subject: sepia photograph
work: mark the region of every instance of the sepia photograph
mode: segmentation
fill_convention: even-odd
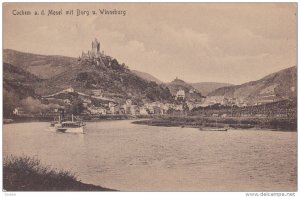
[[[2,192],[46,191],[177,192],[260,192],[262,193],[245,193],[250,196],[270,196],[268,192],[278,192],[283,196],[294,196],[298,190],[297,179],[297,37],[298,3],[116,3],[6,3],[2,4],[2,57],[3,62],[2,73],[3,122],[2,131]]]

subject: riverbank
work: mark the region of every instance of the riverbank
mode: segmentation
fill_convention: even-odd
[[[82,183],[79,179],[78,181],[76,177],[72,172],[61,170],[54,170],[47,167],[42,166],[39,160],[25,156],[21,157],[10,156],[5,158],[3,162],[3,189],[6,191],[117,191],[114,190],[95,185]]]
[[[146,120],[134,121],[133,124],[138,124],[152,126],[176,127],[202,128],[204,127],[215,128],[220,128],[243,129],[266,129],[271,130],[292,131],[297,131],[297,120],[280,119],[272,118],[259,118],[253,117],[249,118],[241,117],[229,117],[225,118],[217,117],[210,117],[188,116],[161,116]]]
[[[79,116],[79,118],[86,122],[95,122],[113,120],[132,120],[139,119],[152,118],[152,116],[140,115],[135,116],[131,115],[124,114],[116,115],[109,114],[107,115],[97,115],[93,116],[83,115]],[[57,116],[27,116],[23,115],[25,116],[19,116],[7,117],[3,119],[3,124],[17,123],[32,122],[50,122],[54,120],[54,119],[58,119]],[[66,114],[65,117],[67,119],[71,119],[71,114]]]

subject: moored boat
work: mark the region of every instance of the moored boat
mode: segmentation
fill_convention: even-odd
[[[200,127],[199,130],[204,131],[228,131],[228,128],[226,128],[218,126],[217,119],[216,120],[215,127]]]
[[[228,131],[228,129],[226,128],[199,128],[200,131]]]

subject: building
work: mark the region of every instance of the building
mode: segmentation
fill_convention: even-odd
[[[84,98],[82,101],[83,105],[85,108],[92,104],[92,103],[91,99],[87,98]]]
[[[71,104],[71,103],[70,99],[63,99],[63,102],[66,104]]]
[[[196,90],[194,89],[190,89],[189,92],[191,94],[196,93]]]
[[[135,115],[139,114],[139,109],[137,105],[131,105],[130,109],[130,113],[131,115]]]
[[[109,107],[109,112],[110,110],[111,114],[122,114],[122,112],[121,108],[117,105],[113,105]]]
[[[154,110],[153,106],[148,106],[147,108],[149,112],[147,113],[151,114],[154,114]]]
[[[126,105],[132,105],[132,101],[129,99],[126,100]]]
[[[187,105],[190,111],[194,108],[197,106],[193,103],[191,102],[186,102]]]
[[[140,107],[139,112],[140,110],[140,115],[148,115],[149,114],[147,108],[145,107]]]
[[[127,99],[124,105],[123,106],[123,107],[125,114],[132,114],[132,108],[131,110],[132,105],[132,101],[129,99]]]
[[[94,106],[87,109],[89,110],[91,114],[103,115],[107,114],[107,112],[105,108],[101,107],[96,107]]]
[[[163,114],[167,114],[169,109],[170,108],[168,104],[165,104],[161,105],[162,112]]]
[[[113,102],[109,102],[108,105],[109,108],[116,106],[117,104]]]
[[[131,112],[131,106],[123,105],[123,107],[125,114],[130,114]]]
[[[176,95],[175,99],[178,100],[179,99],[183,99],[184,101],[185,97],[185,91],[183,89],[179,89],[176,94]]]
[[[227,116],[227,114],[222,114],[221,116],[222,118],[226,118]]]
[[[97,90],[92,90],[92,94],[96,96],[102,96],[102,90],[100,89],[95,89]]]
[[[161,108],[157,106],[153,106],[153,110],[154,114],[163,114],[163,110]]]
[[[87,98],[84,98],[83,101],[83,103],[86,103],[91,104],[92,103],[91,99]]]
[[[19,107],[18,107],[14,109],[13,112],[14,115],[24,115],[25,114],[25,110],[23,108]]]
[[[260,105],[273,102],[278,101],[278,99],[275,94],[270,94],[272,95],[264,95],[257,99],[257,103],[256,101],[255,105]]]
[[[183,105],[181,104],[178,105],[174,104],[170,104],[169,107],[169,109],[172,109],[178,111],[183,111]]]
[[[75,90],[71,87],[68,88],[62,91],[64,92],[73,93],[74,91]]]

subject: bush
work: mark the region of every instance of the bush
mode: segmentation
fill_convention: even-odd
[[[3,189],[7,191],[93,191],[107,191],[111,189],[104,188],[97,186],[82,183],[76,180],[76,176],[72,173],[68,171],[60,170],[53,170],[48,166],[45,167],[41,165],[39,159],[31,158],[27,156],[18,157],[14,156],[5,157],[3,163]]]

